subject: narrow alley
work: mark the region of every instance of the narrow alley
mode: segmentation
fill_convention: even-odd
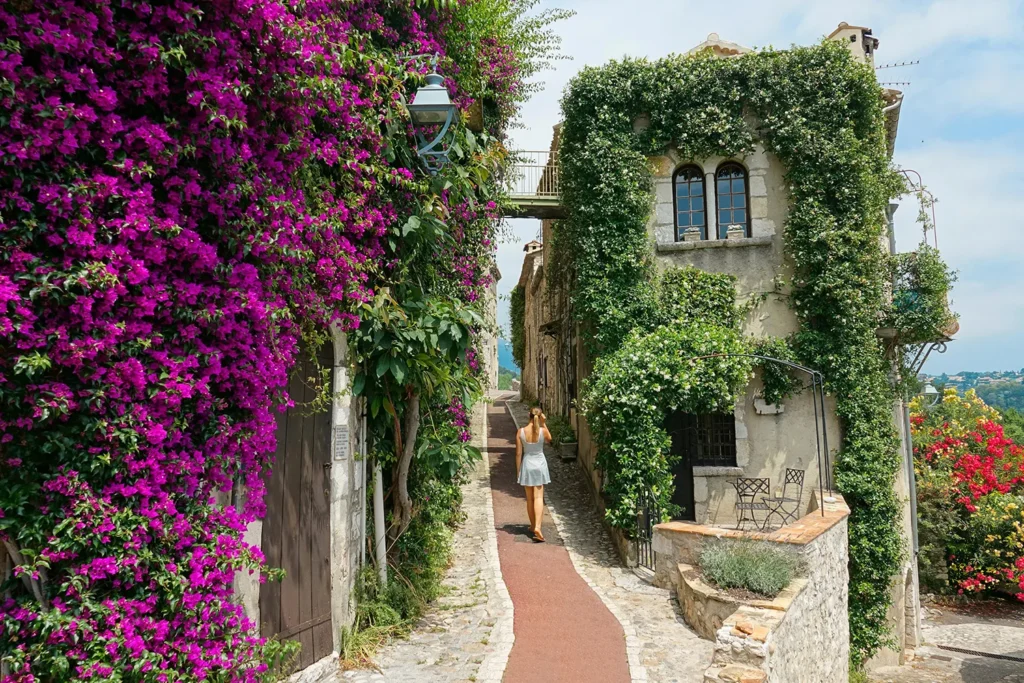
[[[524,489],[516,482],[515,455],[516,426],[503,401],[489,407],[489,433],[488,450],[495,521],[502,572],[514,605],[516,641],[510,655],[504,679],[509,683],[539,683],[548,681],[606,683],[628,682],[630,678],[622,627],[596,594],[577,573],[567,551],[562,545],[556,526],[550,515],[545,515],[542,531],[548,542],[540,544],[532,541],[526,513]]]
[[[377,670],[344,671],[340,679],[349,683],[544,683],[657,681],[667,683],[699,683],[712,654],[712,643],[699,638],[684,624],[670,592],[651,585],[621,564],[576,462],[548,457],[553,482],[545,490],[544,544],[536,544],[529,538],[524,495],[514,477],[514,438],[517,420],[523,424],[527,409],[513,393],[493,394],[493,403],[476,413],[473,426],[475,441],[487,454],[463,486],[466,521],[456,534],[454,561],[445,583],[449,592],[431,607],[409,638],[388,645],[376,656]],[[334,674],[299,678],[300,683],[330,683],[339,679]]]

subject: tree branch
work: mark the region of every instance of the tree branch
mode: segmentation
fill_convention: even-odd
[[[42,585],[28,572],[24,572],[21,577],[22,581],[27,589],[32,592],[44,610],[48,610],[49,606],[48,602],[42,590]],[[9,555],[15,566],[24,565],[24,559],[17,545],[14,541],[4,538],[3,543],[7,550]],[[41,571],[40,576],[44,576],[43,580],[45,583],[45,576]]]
[[[400,458],[397,464],[397,492],[394,508],[394,525],[398,534],[404,532],[411,521],[412,511],[412,501],[408,491],[408,479],[412,460],[415,450],[416,438],[421,421],[420,410],[420,399],[418,393],[412,392],[409,397],[405,414],[404,443]]]

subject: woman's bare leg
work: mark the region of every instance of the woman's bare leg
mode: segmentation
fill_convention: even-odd
[[[543,485],[534,487],[532,503],[533,509],[533,513],[531,516],[531,522],[533,530],[539,533],[541,529],[543,519],[544,507],[543,495],[544,489]]]
[[[531,531],[536,528],[535,519],[535,506],[534,502],[535,496],[535,487],[527,486],[525,488],[527,503],[526,502]]]

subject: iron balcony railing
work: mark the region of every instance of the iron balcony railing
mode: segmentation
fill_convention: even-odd
[[[557,199],[560,195],[560,167],[557,152],[543,151],[527,151],[518,150],[510,152],[513,162],[509,179],[509,193],[513,199]]]

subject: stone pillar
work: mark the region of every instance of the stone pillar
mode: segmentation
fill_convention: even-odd
[[[342,628],[351,625],[355,615],[353,592],[362,557],[366,497],[363,485],[365,481],[365,460],[356,457],[358,440],[361,436],[361,416],[350,392],[350,369],[348,359],[347,336],[332,325],[334,348],[334,396],[332,408],[331,463],[329,470],[329,520],[331,535],[330,559],[331,571],[331,610],[335,652],[339,651]]]
[[[716,175],[714,171],[705,173],[705,182],[706,204],[707,210],[706,215],[707,235],[708,239],[719,239],[717,203],[717,194]]]

